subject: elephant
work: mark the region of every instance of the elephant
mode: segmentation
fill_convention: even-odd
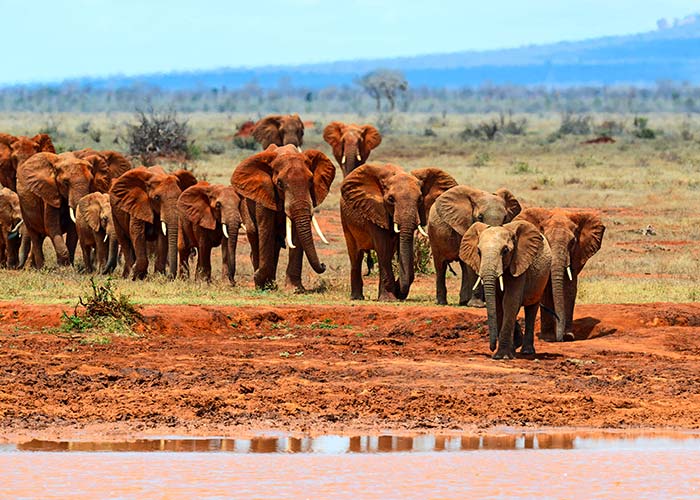
[[[135,168],[123,174],[114,181],[109,191],[110,201],[116,234],[124,256],[123,278],[127,278],[131,272],[133,280],[145,279],[148,269],[148,259],[147,242],[155,242],[156,248],[155,272],[165,273],[167,263],[169,278],[174,279],[177,271],[178,217],[177,202],[181,192],[198,182],[192,173],[186,170],[180,170],[168,175],[161,166]]]
[[[102,274],[109,274],[116,268],[118,253],[118,241],[113,221],[109,194],[95,192],[82,197],[76,206],[76,229],[86,271],[92,273],[96,265]]]
[[[382,138],[380,134],[376,128],[370,125],[365,125],[347,124],[335,121],[325,127],[323,134],[323,138],[332,148],[333,154],[341,168],[344,177],[358,167],[366,163],[371,151],[381,144]]]
[[[493,354],[493,359],[511,359],[515,357],[515,342],[516,318],[521,307],[525,308],[525,334],[523,339],[521,353],[526,354],[534,354],[534,328],[537,311],[549,278],[552,255],[547,241],[536,226],[524,220],[518,220],[499,226],[489,226],[481,222],[475,222],[465,233],[460,244],[460,258],[475,271],[483,282],[487,309],[490,351],[498,350]]]
[[[376,251],[380,274],[378,299],[391,301],[406,298],[414,278],[414,232],[418,229],[423,232],[429,210],[437,197],[457,184],[454,178],[442,170],[435,168],[420,169],[407,173],[399,166],[391,164],[378,164],[368,163],[349,173],[342,183],[340,207],[342,224],[351,265],[351,300],[364,300],[361,265],[364,253],[372,249]],[[395,280],[392,268],[392,259],[397,252],[399,259],[399,281]]]
[[[23,224],[18,195],[13,191],[5,186],[0,189],[0,267],[6,267],[10,269],[15,269],[18,265],[19,257],[20,235],[20,228]]]
[[[510,222],[521,210],[521,205],[515,197],[508,189],[502,188],[493,193],[486,192],[466,185],[459,185],[450,189],[438,197],[429,213],[428,224],[428,233],[436,275],[436,303],[442,305],[447,304],[447,293],[445,276],[449,262],[459,261],[459,251],[462,236],[474,222],[481,222],[495,227]],[[482,307],[484,302],[471,295],[477,278],[475,273],[463,262],[459,262],[462,271],[459,304]]]
[[[224,272],[231,284],[235,286],[236,260],[236,253],[239,231],[239,227],[245,230],[253,225],[248,216],[246,205],[233,187],[209,183],[205,181],[201,181],[181,192],[178,202],[179,224],[178,247],[180,259],[180,276],[189,278],[189,257],[193,249],[197,248],[197,277],[207,281],[211,281],[211,252],[213,247],[222,245],[222,261]]]
[[[46,134],[38,134],[33,137],[20,136],[18,137],[7,134],[0,134],[0,185],[7,187],[17,193],[17,172],[18,166],[35,154],[41,152],[57,153],[56,152],[50,137]]]
[[[541,328],[540,337],[544,340],[552,341],[575,340],[572,330],[573,316],[577,292],[578,276],[588,260],[600,250],[606,228],[599,216],[591,212],[559,209],[529,208],[520,213],[516,219],[530,221],[542,231],[552,250],[552,262],[550,279],[546,288],[541,311]],[[556,316],[551,315],[553,310]]]
[[[75,226],[75,210],[80,199],[91,192],[105,189],[103,181],[107,167],[101,157],[93,155],[81,160],[71,153],[56,154],[43,152],[34,155],[19,165],[17,173],[17,188],[22,215],[28,238],[22,238],[19,267],[23,267],[28,255],[30,242],[33,266],[39,269],[44,265],[43,240],[48,236],[51,240],[56,252],[58,265],[65,266],[72,264],[77,243],[77,234]],[[66,234],[65,242],[62,234]]]
[[[107,165],[109,176],[107,184],[108,188],[111,184],[111,181],[117,178],[132,168],[131,162],[121,153],[111,150],[105,150],[97,151],[86,147],[85,149],[74,151],[73,154],[80,158],[85,158],[89,156],[96,155],[100,156],[104,160]]]
[[[301,152],[293,145],[281,147],[270,145],[265,151],[251,156],[236,167],[231,177],[231,184],[245,200],[252,223],[246,231],[251,247],[251,258],[255,269],[254,281],[257,288],[262,289],[274,286],[280,248],[289,247],[289,258],[286,273],[286,284],[301,292],[305,291],[301,279],[302,260],[304,253],[312,269],[319,274],[325,272],[326,266],[320,262],[313,239],[311,228],[315,229],[321,239],[326,243],[312,210],[321,204],[329,192],[336,170],[330,159],[320,151],[312,150]]]
[[[298,114],[292,115],[271,115],[264,118],[257,122],[252,134],[256,141],[261,143],[263,150],[267,150],[268,147],[273,144],[279,147],[291,144],[301,152],[301,146],[303,145],[304,125]]]

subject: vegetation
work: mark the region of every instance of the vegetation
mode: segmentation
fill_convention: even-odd
[[[190,131],[186,121],[179,121],[174,111],[159,113],[152,109],[148,113],[141,111],[136,114],[137,124],[127,124],[127,140],[130,154],[139,157],[144,165],[153,165],[158,158],[190,158],[195,155],[194,145],[189,142]]]

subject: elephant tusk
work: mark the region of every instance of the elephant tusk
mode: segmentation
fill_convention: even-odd
[[[393,229],[395,233],[399,233],[400,231],[398,224],[395,222],[393,226]]]
[[[573,280],[571,269],[568,265],[566,269],[568,277],[570,281],[574,281]]]
[[[74,210],[71,206],[69,209],[69,211],[70,217],[73,222],[76,223],[76,218]]]
[[[421,234],[427,238],[428,237],[428,233],[425,230],[421,225],[418,225],[418,230]]]
[[[503,293],[504,290],[504,286],[503,277],[501,274],[499,277],[499,283],[500,289]]]
[[[477,290],[477,289],[481,283],[481,276],[477,276],[477,279],[474,286],[473,287],[473,291]]]
[[[319,226],[319,225],[317,220],[313,214],[311,219],[313,227],[320,238],[325,244],[329,244],[329,242],[325,237],[322,232]]]
[[[346,157],[347,156],[343,155],[341,161],[342,165],[345,165],[346,161]]]
[[[222,231],[225,238],[229,239],[229,235],[227,226],[226,224],[222,224]]]
[[[11,229],[10,233],[14,233],[18,231],[18,230],[23,223],[23,220],[21,220]]]
[[[161,221],[161,229],[164,236],[167,236],[167,227],[165,222],[163,221]]]
[[[358,152],[356,156],[357,161],[362,161],[361,155]]]
[[[244,231],[242,232],[247,233],[247,229],[245,225],[246,224],[241,223],[240,226],[240,228]]]
[[[291,249],[295,249],[297,247],[293,244],[292,231],[292,222],[291,220],[288,216],[286,219],[286,242],[289,248]]]
[[[299,146],[297,146],[297,149],[299,153],[302,153],[303,151],[301,147]]]
[[[109,234],[107,233],[106,233],[104,238],[103,241],[103,242],[107,242],[108,238],[109,238]]]

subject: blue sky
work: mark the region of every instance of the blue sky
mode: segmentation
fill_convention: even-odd
[[[501,48],[653,30],[657,19],[681,17],[700,10],[697,0],[579,0],[575,2],[564,0],[436,0],[428,1],[394,0],[346,0],[342,2],[323,0],[200,0],[196,1],[130,0],[31,0],[0,0],[1,31],[0,36],[4,52],[0,83],[55,81],[82,76],[102,76],[120,73],[129,75],[165,71],[276,64],[291,64]]]

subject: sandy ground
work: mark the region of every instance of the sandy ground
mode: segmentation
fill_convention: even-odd
[[[575,342],[556,344],[536,341],[537,356],[509,361],[490,360],[484,311],[457,307],[398,307],[369,302],[356,306],[243,307],[165,306],[143,308],[145,319],[138,338],[115,337],[106,345],[84,344],[79,338],[49,330],[58,326],[62,307],[0,302],[0,440],[19,441],[30,438],[115,439],[136,435],[242,435],[269,430],[309,434],[362,432],[471,431],[499,426],[528,427],[660,428],[665,427],[700,429],[700,304],[578,305]]]

